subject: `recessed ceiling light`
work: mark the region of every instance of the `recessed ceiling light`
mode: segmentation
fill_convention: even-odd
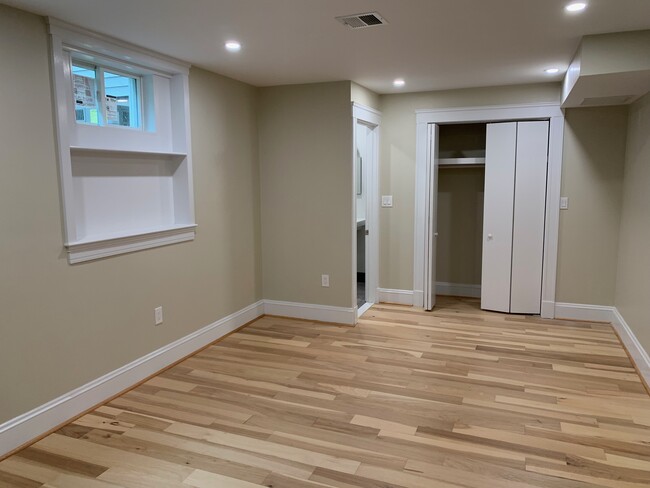
[[[401,78],[400,78],[393,80],[393,84],[394,86],[399,88],[404,86],[405,84],[405,80]]]
[[[587,6],[587,4],[583,2],[574,2],[576,3],[571,3],[566,6],[565,9],[568,12],[579,12],[585,10]]]
[[[555,74],[559,72],[561,70],[558,68],[552,67],[554,68],[548,68],[543,71],[548,74]]]
[[[241,49],[241,45],[239,42],[232,40],[225,42],[225,47],[227,51],[235,53],[235,52],[239,52]]]

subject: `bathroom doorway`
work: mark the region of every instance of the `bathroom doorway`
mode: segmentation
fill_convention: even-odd
[[[360,317],[377,299],[378,275],[378,210],[379,206],[378,187],[378,171],[379,127],[380,117],[379,113],[370,108],[361,106],[355,103],[353,107],[354,119],[354,155],[353,159],[354,205],[354,239],[353,260],[355,264],[353,276],[354,303]]]

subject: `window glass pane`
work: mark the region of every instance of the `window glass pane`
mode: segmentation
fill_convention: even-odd
[[[105,70],[104,75],[106,110],[106,121],[107,125],[116,125],[136,128],[140,127],[139,116],[139,105],[137,85],[137,79],[133,77],[109,72]]]
[[[72,68],[73,78],[73,88],[75,108],[75,114],[77,122],[99,125],[99,113],[97,99],[97,89],[95,68],[80,66],[73,64]]]

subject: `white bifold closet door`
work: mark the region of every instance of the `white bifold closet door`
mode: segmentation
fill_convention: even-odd
[[[482,270],[481,307],[490,310],[512,313],[537,314],[541,313],[541,297],[546,194],[549,125],[547,121],[520,122],[487,124],[485,180],[484,233]]]
[[[514,206],[512,272],[510,313],[541,314],[541,298],[543,263],[547,172],[549,123],[545,121],[533,121],[529,122],[518,122]]]
[[[424,264],[425,272],[423,293],[424,297],[424,309],[428,311],[432,310],[436,303],[436,270],[437,232],[437,205],[438,183],[438,155],[439,127],[436,123],[429,126],[430,156],[432,163],[428,169],[427,177],[429,181],[429,193],[427,197],[428,206],[425,210],[425,222],[429,223],[425,230],[425,247],[426,251]]]
[[[510,307],[513,219],[517,129],[517,122],[487,124],[484,201],[484,225],[481,288],[481,308],[497,311],[510,312]]]

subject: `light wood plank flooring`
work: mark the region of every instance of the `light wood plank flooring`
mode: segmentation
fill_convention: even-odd
[[[373,306],[355,328],[268,317],[261,319],[0,463],[0,486],[25,487],[287,487],[566,488],[650,486],[650,399],[610,325],[536,319],[481,312],[476,301],[445,298],[433,314],[391,305]]]

